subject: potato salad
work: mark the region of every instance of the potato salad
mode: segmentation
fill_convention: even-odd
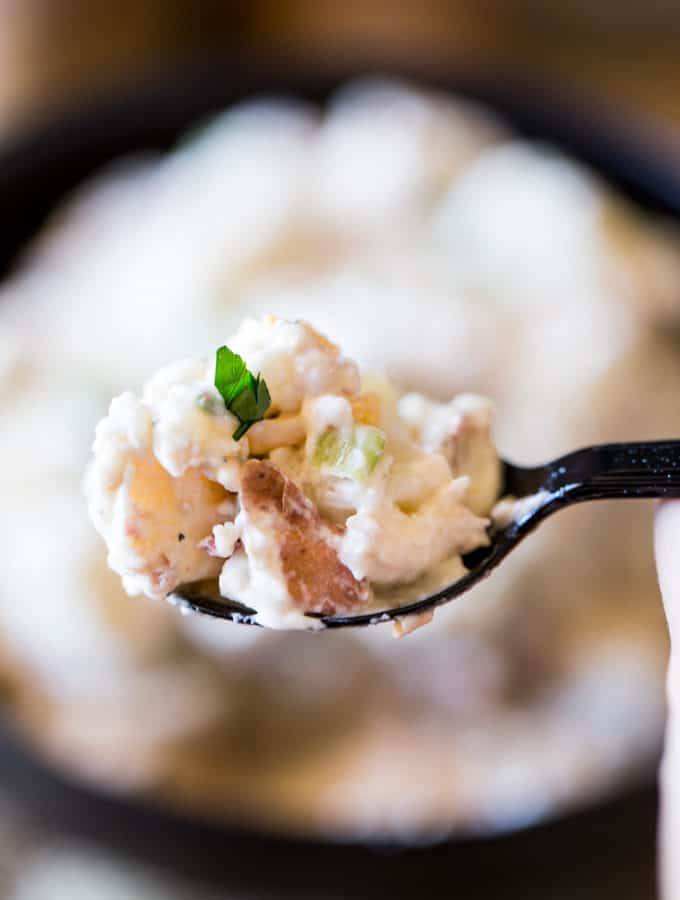
[[[320,617],[378,609],[417,598],[465,573],[460,556],[487,543],[488,516],[500,492],[500,464],[490,435],[491,403],[470,393],[439,404],[418,393],[402,393],[384,377],[362,376],[357,365],[309,324],[268,316],[247,319],[211,361],[188,359],[162,367],[145,386],[140,398],[128,391],[113,399],[107,416],[97,425],[92,460],[85,479],[90,515],[107,544],[109,566],[121,576],[126,592],[162,599],[184,584],[209,578],[218,579],[220,594],[254,612],[257,623],[278,629],[324,627]]]

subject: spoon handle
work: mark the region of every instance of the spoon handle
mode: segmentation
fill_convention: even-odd
[[[569,454],[547,465],[544,469],[542,481],[549,492],[562,495],[566,501],[571,502],[597,499],[680,497],[680,441],[658,441],[652,442],[609,444],[590,447]]]

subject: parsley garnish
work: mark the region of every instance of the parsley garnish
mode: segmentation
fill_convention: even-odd
[[[259,373],[256,378],[248,369],[245,362],[239,355],[234,353],[225,345],[216,350],[215,386],[223,398],[225,405],[239,420],[240,424],[233,434],[233,440],[239,440],[254,423],[263,419],[272,402],[266,383]]]

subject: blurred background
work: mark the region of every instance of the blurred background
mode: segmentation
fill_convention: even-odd
[[[316,68],[354,62],[371,70],[388,69],[392,61],[484,73],[506,72],[535,89],[552,82],[574,98],[598,102],[611,110],[635,132],[640,132],[670,155],[680,152],[680,7],[671,0],[588,1],[584,0],[401,0],[286,0],[233,2],[174,0],[119,0],[115,3],[89,3],[84,0],[0,0],[0,143],[10,140],[58,111],[125,88],[189,60],[246,52],[274,60],[285,56]],[[193,898],[238,897],[201,888],[165,870],[150,868],[43,827],[24,809],[0,761],[0,899],[5,900],[40,900]],[[646,854],[627,874],[627,898],[650,897],[650,858]],[[612,876],[611,896],[621,896],[621,884]],[[596,896],[608,897],[600,872]],[[514,896],[500,887],[487,896]],[[584,887],[579,897],[591,896]]]
[[[396,0],[348,0],[340,5],[327,0],[225,2],[206,0],[198,4],[183,0],[122,0],[114,6],[68,0],[3,0],[0,13],[0,120],[5,131],[58,106],[189,57],[245,49],[276,55],[284,51],[325,63],[361,59],[373,65],[398,58],[485,70],[510,69],[537,83],[548,77],[589,96],[602,97],[629,113],[648,115],[673,134],[680,126],[680,113],[677,86],[680,63],[676,50],[680,26],[680,14],[673,0],[631,0],[599,3],[526,0],[425,0],[417,4]]]

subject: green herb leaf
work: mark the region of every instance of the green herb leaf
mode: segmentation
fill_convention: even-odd
[[[233,434],[234,440],[239,440],[254,423],[263,419],[271,404],[271,398],[265,381],[258,374],[257,378],[248,370],[245,361],[226,346],[222,346],[217,350],[215,373],[215,386],[223,398],[226,408],[239,419],[240,424]]]
[[[229,408],[234,399],[249,385],[252,377],[248,370],[245,362],[239,355],[234,353],[225,345],[217,349],[215,373],[215,386],[223,397],[226,407]]]
[[[263,418],[267,411],[271,405],[271,397],[266,383],[258,374],[256,382],[256,399],[259,418]]]
[[[233,440],[237,441],[241,439],[249,429],[254,422],[242,422],[234,432],[232,436]]]
[[[253,382],[244,387],[238,395],[234,399],[229,407],[231,412],[237,416],[243,422],[249,421],[252,422],[256,421],[261,417],[258,413],[258,407],[256,393],[256,388]]]

